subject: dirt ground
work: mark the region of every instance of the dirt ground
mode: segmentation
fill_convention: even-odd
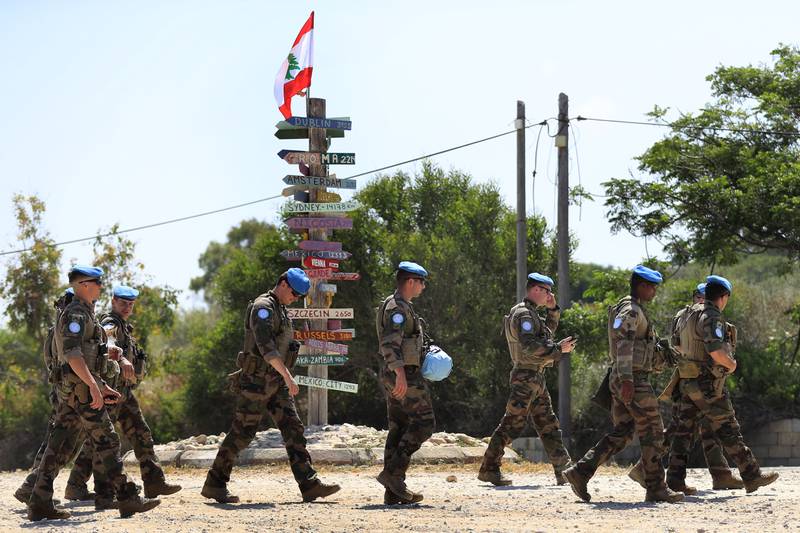
[[[568,486],[556,487],[550,467],[528,464],[507,467],[515,482],[511,487],[496,488],[476,480],[477,465],[412,466],[408,480],[409,486],[425,494],[425,500],[417,506],[383,506],[383,489],[375,480],[379,467],[329,467],[319,470],[324,481],[341,483],[343,489],[326,502],[303,504],[287,466],[235,468],[230,489],[242,498],[240,505],[211,504],[199,494],[206,472],[198,469],[168,469],[168,479],[183,484],[183,491],[163,499],[162,504],[153,511],[122,520],[115,511],[95,512],[92,502],[67,502],[66,508],[74,514],[70,520],[31,523],[26,520],[24,507],[11,495],[24,478],[24,471],[0,473],[0,530],[152,532],[315,531],[555,531],[690,531],[694,533],[717,531],[800,531],[800,468],[779,468],[782,477],[774,484],[747,496],[744,491],[712,491],[706,471],[692,470],[688,480],[700,489],[700,493],[676,505],[643,503],[644,491],[625,476],[625,470],[605,466],[590,483],[592,503],[583,503],[575,497]],[[63,473],[56,481],[56,498],[62,495],[67,476]]]

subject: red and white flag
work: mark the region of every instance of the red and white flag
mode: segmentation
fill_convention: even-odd
[[[314,11],[310,16],[301,29],[295,40],[287,57],[283,62],[277,74],[274,87],[275,96],[279,109],[286,119],[292,117],[291,104],[292,97],[298,94],[304,95],[303,91],[310,87],[313,68],[313,39]]]

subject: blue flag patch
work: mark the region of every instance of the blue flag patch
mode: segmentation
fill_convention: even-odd
[[[398,325],[402,324],[405,320],[405,316],[401,313],[396,313],[392,315],[392,322],[397,325]]]
[[[622,319],[618,317],[614,320],[613,327],[614,329],[618,329],[621,325],[622,323]]]
[[[72,321],[68,326],[69,331],[74,334],[78,334],[81,330],[81,326],[78,322]]]
[[[526,321],[521,322],[521,327],[523,331],[530,332],[533,328],[532,322],[528,320],[524,320]]]
[[[263,320],[269,318],[270,314],[269,310],[264,308],[262,308],[257,311],[257,317]]]

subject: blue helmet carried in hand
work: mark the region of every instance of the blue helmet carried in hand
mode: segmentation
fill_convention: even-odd
[[[452,369],[453,365],[451,357],[438,346],[431,345],[425,357],[421,370],[423,378],[430,381],[440,381],[448,377]]]

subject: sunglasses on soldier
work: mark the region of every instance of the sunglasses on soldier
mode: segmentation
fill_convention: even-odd
[[[97,279],[89,279],[79,282],[80,283],[94,283],[98,285],[98,286],[102,286],[103,284],[101,280]]]

